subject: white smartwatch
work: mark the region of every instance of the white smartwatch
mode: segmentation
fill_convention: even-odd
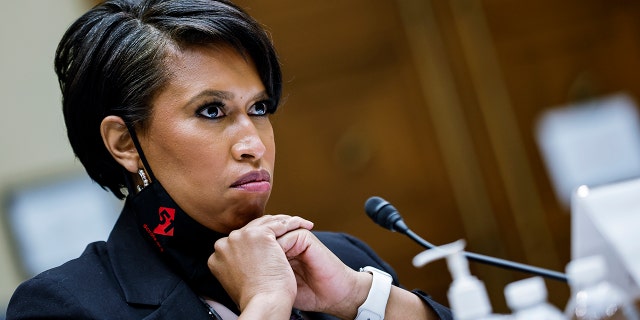
[[[364,303],[359,307],[355,320],[383,320],[384,318],[386,307],[390,293],[392,282],[392,278],[390,274],[370,266],[367,266],[360,269],[361,272],[370,272],[373,276],[373,281],[367,297]]]

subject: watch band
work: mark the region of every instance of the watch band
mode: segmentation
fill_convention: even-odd
[[[390,274],[370,266],[365,267],[360,269],[361,272],[370,272],[373,276],[373,281],[367,297],[364,303],[359,307],[355,320],[383,320],[384,318],[386,307],[390,293],[392,282],[392,278]]]

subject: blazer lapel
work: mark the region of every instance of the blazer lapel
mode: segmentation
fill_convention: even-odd
[[[144,319],[179,319],[183,318],[196,319],[210,319],[206,307],[184,281],[169,269],[154,250],[140,234],[135,222],[134,213],[125,206],[107,242],[109,255],[115,276],[122,290],[126,302],[132,305],[144,305],[158,308]]]

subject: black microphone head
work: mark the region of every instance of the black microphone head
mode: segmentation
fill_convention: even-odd
[[[366,200],[365,205],[365,211],[369,217],[375,221],[377,224],[377,220],[376,218],[382,206],[389,204],[387,201],[379,197],[375,196],[373,196]]]
[[[404,232],[408,230],[407,226],[404,223],[396,208],[394,207],[388,202],[380,197],[375,196],[369,198],[365,203],[365,211],[370,218],[377,224],[389,230]]]

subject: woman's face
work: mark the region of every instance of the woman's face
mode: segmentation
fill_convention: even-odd
[[[171,74],[168,84],[153,98],[151,116],[145,130],[140,131],[140,143],[155,176],[179,206],[198,222],[215,231],[227,233],[264,214],[264,210],[271,191],[275,158],[274,135],[267,110],[271,110],[272,104],[252,62],[243,58],[236,50],[226,46],[193,46],[173,55],[166,63]]]

